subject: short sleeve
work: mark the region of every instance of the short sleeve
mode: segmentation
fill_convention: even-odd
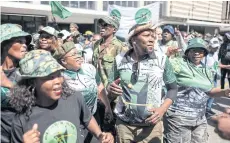
[[[169,84],[175,82],[176,80],[175,73],[174,75],[173,69],[171,63],[170,63],[168,58],[166,58],[165,65],[165,67],[163,75],[163,79],[165,84]]]
[[[14,143],[22,143],[23,141],[23,135],[24,135],[22,123],[24,122],[22,121],[20,121],[20,117],[19,116],[15,116],[12,123],[11,132],[11,142]]]
[[[76,96],[79,104],[80,110],[80,118],[81,122],[86,126],[84,127],[87,127],[92,117],[92,115],[83,98],[82,99],[82,94],[79,92],[75,92],[77,93],[73,95]]]

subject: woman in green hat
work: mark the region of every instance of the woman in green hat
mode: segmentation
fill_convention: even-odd
[[[1,64],[0,68],[1,76],[1,125],[1,142],[7,143],[10,142],[10,131],[12,119],[14,115],[14,110],[10,107],[8,103],[9,102],[9,98],[8,94],[11,87],[12,88],[15,82],[17,82],[20,78],[20,74],[17,73],[19,60],[23,58],[27,52],[27,47],[30,43],[32,38],[30,34],[25,32],[21,30],[21,27],[15,24],[11,24],[7,23],[9,24],[3,24],[0,26],[1,32]]]
[[[67,69],[64,72],[64,78],[65,76],[66,81],[70,88],[76,91],[80,91],[84,97],[86,104],[90,110],[93,115],[95,115],[97,108],[97,104],[98,96],[100,100],[105,106],[105,119],[112,120],[112,116],[113,116],[109,101],[106,95],[104,86],[103,85],[100,80],[100,78],[97,74],[95,67],[93,65],[85,63],[84,64],[82,63],[83,57],[82,52],[77,50],[74,43],[72,42],[65,42],[61,47],[57,48],[57,50],[54,55],[54,56],[62,66],[63,66]],[[90,142],[90,137],[88,137],[85,142]],[[83,133],[83,137],[87,135],[87,133]]]
[[[182,58],[178,57],[173,59],[170,61],[173,67],[175,75],[177,80],[178,90],[177,98],[167,111],[164,126],[165,124],[165,143],[188,143],[192,142],[201,143],[207,143],[208,139],[207,128],[207,120],[205,116],[206,108],[206,104],[209,96],[214,97],[228,96],[229,98],[230,89],[223,90],[218,88],[214,88],[212,73],[206,66],[207,59],[206,58],[208,52],[205,45],[205,41],[200,38],[194,38],[189,41],[187,49],[185,51],[185,56]],[[202,58],[205,58],[204,63],[202,63]]]
[[[100,142],[107,143],[113,143],[114,141],[113,136],[109,133],[105,133],[101,131],[96,121],[90,112],[85,103],[80,92],[72,91],[67,85],[61,73],[64,69],[51,55],[50,52],[43,50],[33,50],[26,55],[20,62],[20,71],[22,78],[12,90],[10,95],[11,97],[10,103],[17,113],[13,121],[11,132],[11,142],[16,143],[35,143],[39,142],[48,143],[54,142],[77,143],[83,143],[84,139],[81,135],[81,131],[80,124],[83,124]]]

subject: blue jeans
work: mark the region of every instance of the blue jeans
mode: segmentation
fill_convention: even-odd
[[[207,102],[207,110],[211,110],[212,105],[214,101],[214,100],[215,99],[210,97]],[[217,87],[217,75],[215,75],[213,80],[214,86],[215,87]]]

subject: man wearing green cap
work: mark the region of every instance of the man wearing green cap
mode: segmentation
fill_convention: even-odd
[[[180,142],[187,143],[193,142],[202,143],[207,143],[208,139],[207,126],[207,120],[205,116],[206,108],[206,104],[209,97],[219,97],[224,96],[229,97],[230,89],[223,90],[218,88],[214,88],[213,80],[213,76],[211,70],[206,66],[207,61],[206,57],[209,51],[206,48],[206,44],[204,40],[200,38],[194,38],[190,40],[189,39],[187,48],[185,51],[185,57],[178,57],[171,59],[171,65],[172,63],[174,74],[175,72],[178,87],[178,91],[177,98],[167,111],[165,121],[164,123],[165,127],[165,143],[176,143]],[[204,63],[202,61],[203,58],[205,58]]]
[[[100,28],[100,32],[102,39],[98,40],[94,45],[93,60],[93,64],[97,69],[104,85],[106,87],[108,83],[108,76],[110,75],[112,66],[114,62],[115,57],[122,52],[124,52],[128,50],[128,46],[127,48],[121,41],[116,38],[115,34],[119,27],[119,22],[117,18],[115,17],[111,17],[107,16],[98,20],[98,23],[101,29]]]
[[[30,43],[32,38],[30,34],[23,31],[21,29],[18,25],[14,24],[3,24],[0,26],[1,34],[1,65],[0,69],[1,75],[1,124],[1,142],[7,143],[10,142],[10,132],[12,120],[14,115],[14,111],[9,105],[9,99],[10,99],[8,95],[10,90],[10,88],[12,88],[16,82],[20,80],[20,75],[18,72],[18,66],[19,60],[23,58],[27,52],[27,47]]]
[[[56,48],[59,46],[58,43],[57,37],[58,33],[53,27],[47,26],[45,27],[41,30],[39,32],[40,36],[39,34],[39,38],[38,45],[36,47],[37,49],[41,49],[49,51],[52,55],[55,51],[55,47]]]

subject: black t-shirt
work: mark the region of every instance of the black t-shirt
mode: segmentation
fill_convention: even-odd
[[[40,142],[43,143],[83,143],[85,139],[81,136],[80,129],[80,124],[87,126],[92,116],[84,101],[80,92],[75,92],[74,94],[66,98],[68,99],[61,98],[53,105],[49,108],[45,108],[37,106],[33,107],[31,115],[29,116],[29,120],[25,120],[25,115],[15,116],[13,122],[11,134],[11,138],[13,143],[21,143],[23,134],[32,129],[33,126],[36,122],[38,125],[38,131],[41,133],[40,138]]]
[[[10,97],[6,95],[8,95],[10,91],[10,89],[3,87],[1,87],[1,142],[8,143],[10,142],[10,133],[12,121],[15,114],[15,110],[14,109],[10,107],[9,102]],[[12,82],[17,82],[19,81],[21,77],[19,73],[17,68],[13,68],[15,69],[8,70],[4,70],[4,72],[7,78]]]

